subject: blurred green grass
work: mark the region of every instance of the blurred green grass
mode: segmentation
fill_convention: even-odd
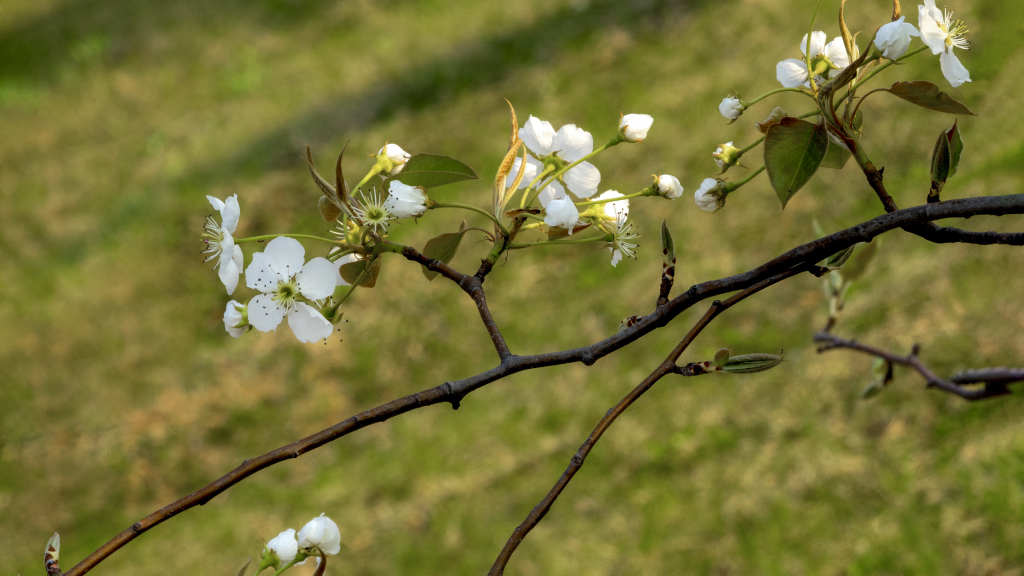
[[[676,202],[633,202],[643,236],[639,259],[610,268],[606,251],[561,248],[512,255],[487,281],[492,309],[515,353],[528,353],[588,344],[613,333],[622,317],[651,310],[660,271],[656,229],[668,217],[680,253],[679,286],[744,271],[811,237],[812,217],[832,231],[875,216],[878,203],[853,169],[821,173],[781,212],[765,178],[743,188],[714,216],[698,211],[688,196],[715,169],[708,155],[720,141],[749,142],[772,104],[761,105],[727,128],[714,108],[730,88],[748,97],[774,87],[774,63],[794,54],[813,2],[612,0],[483,3],[460,0],[403,2],[5,0],[0,16],[0,514],[1,572],[37,574],[40,548],[54,530],[61,531],[65,569],[145,514],[221,476],[238,463],[385,401],[492,367],[496,360],[471,304],[442,280],[426,283],[416,266],[389,260],[377,289],[356,294],[342,343],[303,347],[283,331],[231,340],[222,330],[223,288],[198,255],[207,195],[240,194],[242,234],[325,231],[299,150],[308,143],[324,167],[348,140],[353,175],[361,154],[392,140],[409,150],[451,154],[473,165],[483,178],[436,194],[485,206],[491,199],[486,183],[507,143],[506,97],[524,119],[529,114],[610,136],[620,112],[646,112],[657,118],[648,141],[601,155],[602,189],[639,190],[653,171],[680,175],[688,194]],[[1017,397],[971,405],[928,391],[908,372],[875,401],[855,400],[869,376],[870,357],[815,354],[809,337],[825,320],[818,282],[804,277],[779,286],[728,312],[699,338],[685,360],[705,359],[722,346],[743,352],[787,349],[787,362],[768,374],[662,382],[617,422],[551,512],[515,555],[509,574],[1013,574],[1024,569],[1024,439]],[[331,574],[482,573],[513,529],[546,492],[600,416],[661,360],[702,308],[594,367],[564,366],[517,375],[468,396],[458,412],[436,406],[376,425],[292,462],[281,464],[139,538],[98,568],[96,574],[195,572],[227,575],[277,532],[325,512],[339,522],[345,541]],[[1022,254],[1013,248],[936,246],[893,232],[868,278],[855,287],[839,332],[905,351],[916,341],[938,373],[985,365],[1020,365],[1024,350]],[[1020,192],[1024,121],[1013,105],[1024,85],[1023,6],[991,0],[951,5],[971,25],[973,51],[962,56],[975,81],[953,92],[981,115],[961,122],[968,151],[944,197]],[[877,97],[867,101],[866,143],[902,206],[921,203],[927,191],[927,160],[936,134],[952,120]],[[462,217],[443,213],[395,228],[395,239],[418,246]],[[850,28],[868,33],[887,17],[888,3],[870,0],[848,6]],[[945,86],[934,57],[918,57],[880,81],[923,78]],[[971,219],[969,229],[1019,229],[1019,219]],[[453,264],[470,270],[485,247],[468,245]],[[819,25],[833,37],[835,1],[827,1]],[[776,102],[796,112],[805,104],[791,96]]]

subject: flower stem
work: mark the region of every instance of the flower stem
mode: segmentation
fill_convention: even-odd
[[[796,92],[804,95],[814,100],[814,96],[802,88],[779,88],[765,93],[748,102],[742,102],[744,110],[756,103],[770,96],[784,92]]]
[[[547,176],[551,172],[555,169],[549,165],[544,168],[533,180],[524,191],[520,203],[520,209],[524,208],[532,203],[542,188],[535,189],[536,184]]]
[[[276,571],[273,576],[277,576],[281,574],[291,567],[297,563],[297,557],[287,564],[286,564]]]
[[[613,234],[605,234],[603,235],[575,240],[561,240],[537,241],[533,242],[516,244],[514,243],[509,246],[509,249],[519,249],[528,248],[536,246],[553,245],[562,245],[581,244],[597,242],[601,241],[606,242],[611,242],[615,239]]]
[[[819,10],[824,1],[825,0],[819,0],[819,1],[813,13],[808,32],[804,50],[805,64],[806,62],[809,83],[813,92],[817,93],[818,90],[811,65],[811,58],[810,49],[811,41],[814,29],[814,24]]]
[[[621,142],[618,135],[606,144],[596,149],[592,152],[556,171],[552,174],[548,180],[538,187],[538,189],[542,190],[553,181],[574,167],[587,160],[595,156],[601,152]]]
[[[890,61],[880,66],[866,75],[851,86],[850,90],[855,90],[877,74],[898,62],[902,61],[923,51],[929,48],[925,45],[917,48],[908,52],[899,58]],[[838,99],[841,101],[847,97],[845,93],[842,98]]]
[[[638,192],[631,194],[618,197],[586,201],[577,203],[574,205],[578,207],[583,206],[589,206],[636,198],[642,196],[656,195],[657,193],[655,187],[648,187]]]
[[[383,169],[379,164],[374,166],[358,184],[353,188],[356,190],[360,190],[362,186],[368,182],[372,177],[378,175]]]
[[[237,244],[269,240],[279,237],[286,237],[300,239],[318,240],[319,241],[328,243],[334,246],[344,246],[344,243],[326,238],[316,236],[299,234],[272,234],[245,238],[238,238],[234,239],[234,243]]]
[[[737,157],[741,157],[741,156],[762,143],[765,140],[766,136],[763,136],[756,141],[748,146],[741,149],[737,152]]]
[[[765,166],[761,166],[761,167],[753,171],[749,176],[742,180],[738,182],[726,185],[726,193],[730,193],[733,191],[746,184],[765,170]]]
[[[429,202],[428,209],[443,208],[455,208],[473,211],[485,216],[496,224],[504,234],[508,234],[507,230],[495,216],[483,209],[470,205],[458,203],[443,203],[432,201]]]

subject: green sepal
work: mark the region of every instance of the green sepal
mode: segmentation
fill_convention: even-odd
[[[466,180],[478,179],[476,173],[468,166],[462,162],[448,156],[431,154],[417,154],[409,159],[399,173],[390,177],[385,181],[384,188],[388,189],[391,181],[397,180],[409,186],[420,187],[428,189]]]
[[[796,118],[788,117],[768,129],[764,145],[764,160],[771,184],[777,194],[783,209],[795,193],[804,186],[820,165],[826,154],[829,143],[824,123],[813,124]]]

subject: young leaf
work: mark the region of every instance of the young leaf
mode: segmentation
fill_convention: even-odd
[[[729,361],[730,357],[730,351],[727,349],[721,349],[715,354],[713,362],[714,366],[723,366]]]
[[[772,368],[780,364],[783,360],[783,356],[761,353],[743,355],[730,357],[722,365],[722,371],[729,373],[736,373],[743,374],[761,372]]]
[[[465,164],[448,156],[429,154],[417,154],[409,159],[400,173],[388,179],[384,185],[386,190],[391,181],[398,180],[409,186],[419,186],[427,189],[466,180],[478,178],[474,171]]]
[[[252,560],[252,556],[250,555],[247,560],[244,564],[238,571],[236,576],[244,576],[245,573],[250,565],[250,564]]]
[[[939,136],[934,147],[931,165],[931,191],[929,195],[935,197],[942,189],[948,177],[950,168],[950,155],[951,153],[946,131],[942,131]]]
[[[320,211],[323,219],[327,222],[333,222],[341,215],[342,211],[340,207],[332,202],[325,196],[321,196],[318,205]]]
[[[423,248],[422,253],[429,258],[448,264],[454,257],[458,249],[465,232],[465,230],[455,233],[443,233],[429,240]],[[423,265],[421,268],[424,275],[428,280],[433,280],[440,272],[430,270]]]
[[[894,95],[919,106],[932,110],[951,114],[966,115],[976,115],[963,104],[941,91],[936,85],[926,81],[914,81],[912,82],[896,82],[887,90]]]
[[[825,156],[821,163],[821,167],[825,168],[841,170],[845,165],[852,155],[849,151],[838,145],[833,142],[829,141]]]
[[[950,159],[949,169],[947,179],[953,176],[957,172],[958,166],[963,148],[963,143],[959,129],[956,120],[950,130],[945,133],[949,141]]]
[[[373,288],[379,275],[383,259],[378,256],[371,261],[359,260],[341,266],[339,272],[343,279],[350,284],[357,284],[362,287]],[[359,280],[361,275],[365,271],[361,282]]]
[[[340,200],[342,202],[350,206],[351,199],[350,190],[343,176],[342,163],[342,159],[346,149],[347,149],[347,141],[339,156],[336,165],[336,193]]]
[[[663,220],[661,231],[661,237],[663,248],[663,253],[666,265],[670,263],[674,266],[675,260],[675,251],[673,238],[667,226],[667,221]]]
[[[882,241],[880,237],[869,243],[860,243],[852,258],[850,258],[843,269],[843,276],[848,282],[852,282],[863,276],[867,269],[870,263],[876,255]]]
[[[842,267],[854,252],[856,245],[844,249],[828,257],[824,262],[823,266],[832,270],[836,270]]]
[[[770,181],[778,196],[783,208],[792,197],[810,178],[821,164],[828,147],[828,138],[823,124],[813,124],[796,118],[788,117],[769,128],[764,145],[764,159]]]
[[[569,230],[566,228],[555,226],[548,226],[545,232],[549,240],[557,240],[569,237]],[[573,234],[575,234],[590,227],[591,223],[577,223],[573,229]]]

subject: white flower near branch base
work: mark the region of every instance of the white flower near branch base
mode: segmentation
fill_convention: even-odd
[[[248,330],[247,307],[234,300],[227,302],[223,318],[226,330],[232,337],[237,338],[242,336]]]
[[[541,157],[557,154],[558,158],[568,163],[577,161],[593,152],[593,138],[591,134],[573,124],[562,126],[556,133],[550,123],[530,116],[519,134],[526,146],[534,155]],[[583,161],[565,172],[561,178],[572,192],[582,198],[588,198],[596,193],[601,178],[599,170],[588,162]],[[557,182],[551,182],[552,197],[558,197],[563,189]]]
[[[721,115],[725,118],[731,120],[735,120],[743,113],[744,108],[740,100],[735,97],[727,97],[723,99],[718,108]]]
[[[897,20],[884,25],[877,31],[874,42],[875,46],[882,52],[883,57],[894,60],[903,56],[908,50],[912,37],[920,37],[920,32],[911,24],[904,22],[906,17],[902,16]]]
[[[544,219],[544,223],[553,227],[561,227],[568,228],[570,236],[579,218],[579,211],[572,201],[568,196],[563,195],[548,202],[545,208],[546,212]]]
[[[806,33],[800,43],[800,49],[803,54],[808,55],[816,75],[816,82],[824,79],[821,75],[828,71],[828,76],[833,77],[851,64],[842,37],[837,37],[831,42],[826,43],[827,37],[825,33],[820,31],[816,31],[811,34],[810,43],[808,51],[808,37]],[[790,58],[778,63],[776,69],[777,79],[785,88],[793,88],[801,86],[810,87],[808,70],[806,60]]]
[[[953,87],[958,87],[964,83],[971,81],[969,73],[953,52],[953,48],[970,49],[969,41],[966,37],[967,29],[965,24],[959,20],[952,20],[953,12],[949,10],[942,11],[937,8],[934,0],[924,0],[924,5],[919,5],[919,25],[921,39],[931,50],[934,55],[940,55],[940,67],[943,74]]]
[[[220,212],[223,221],[219,225],[212,217],[208,216],[204,229],[203,237],[208,249],[203,252],[210,255],[204,260],[208,262],[216,258],[218,262],[215,268],[219,270],[218,276],[226,288],[229,295],[233,293],[237,286],[239,276],[243,267],[243,254],[240,247],[235,245],[232,235],[236,230],[240,215],[240,209],[236,194],[223,201],[211,196],[206,196],[213,207]]]
[[[527,188],[537,177],[544,169],[544,164],[537,160],[531,156],[527,155],[526,162],[525,171],[518,187],[520,189]],[[565,189],[557,182],[553,181],[539,193],[538,198],[543,206],[557,197],[561,197],[565,195]],[[519,172],[522,162],[522,158],[516,158],[510,171],[509,175],[506,179],[506,186],[510,186],[514,184]]]
[[[720,181],[713,178],[708,178],[703,181],[701,185],[695,193],[695,202],[702,210],[714,212],[721,208],[724,204],[724,198],[719,190]]]
[[[632,232],[632,223],[626,221],[625,214],[616,220],[616,230],[613,237],[613,242],[608,246],[612,253],[611,263],[614,268],[619,263],[624,255],[635,259],[635,249],[639,246],[629,241],[640,236]]]
[[[389,175],[395,175],[401,172],[411,155],[404,151],[399,145],[388,143],[378,151],[378,158],[382,155],[389,161],[390,166],[386,167]]]
[[[382,206],[393,215],[399,218],[420,217],[427,211],[426,202],[427,198],[423,187],[409,186],[399,181],[391,181],[389,188],[389,195]]]
[[[305,303],[297,301],[299,294],[309,300],[320,300],[332,295],[336,286],[336,270],[333,264],[325,258],[315,258],[304,264],[304,247],[293,238],[279,237],[269,242],[264,252],[254,254],[252,261],[246,271],[247,286],[264,293],[251,299],[248,305],[249,323],[258,330],[266,332],[275,330],[286,315],[289,326],[299,341],[309,343],[330,337],[333,326],[317,309]]]
[[[669,175],[662,175],[658,176],[656,185],[658,194],[668,199],[674,199],[680,197],[684,190],[680,182],[676,177]]]
[[[653,123],[653,117],[646,114],[629,114],[622,116],[620,121],[619,132],[624,141],[634,143],[639,143],[646,139],[649,130]]]
[[[296,539],[296,530],[289,528],[281,533],[266,544],[265,548],[276,555],[281,564],[287,565],[296,557],[298,550],[298,543]]]
[[[299,550],[309,554],[315,547],[325,554],[332,556],[340,552],[341,537],[339,528],[335,522],[322,514],[318,517],[313,519],[299,530],[297,543]],[[303,564],[304,560],[297,564]]]

